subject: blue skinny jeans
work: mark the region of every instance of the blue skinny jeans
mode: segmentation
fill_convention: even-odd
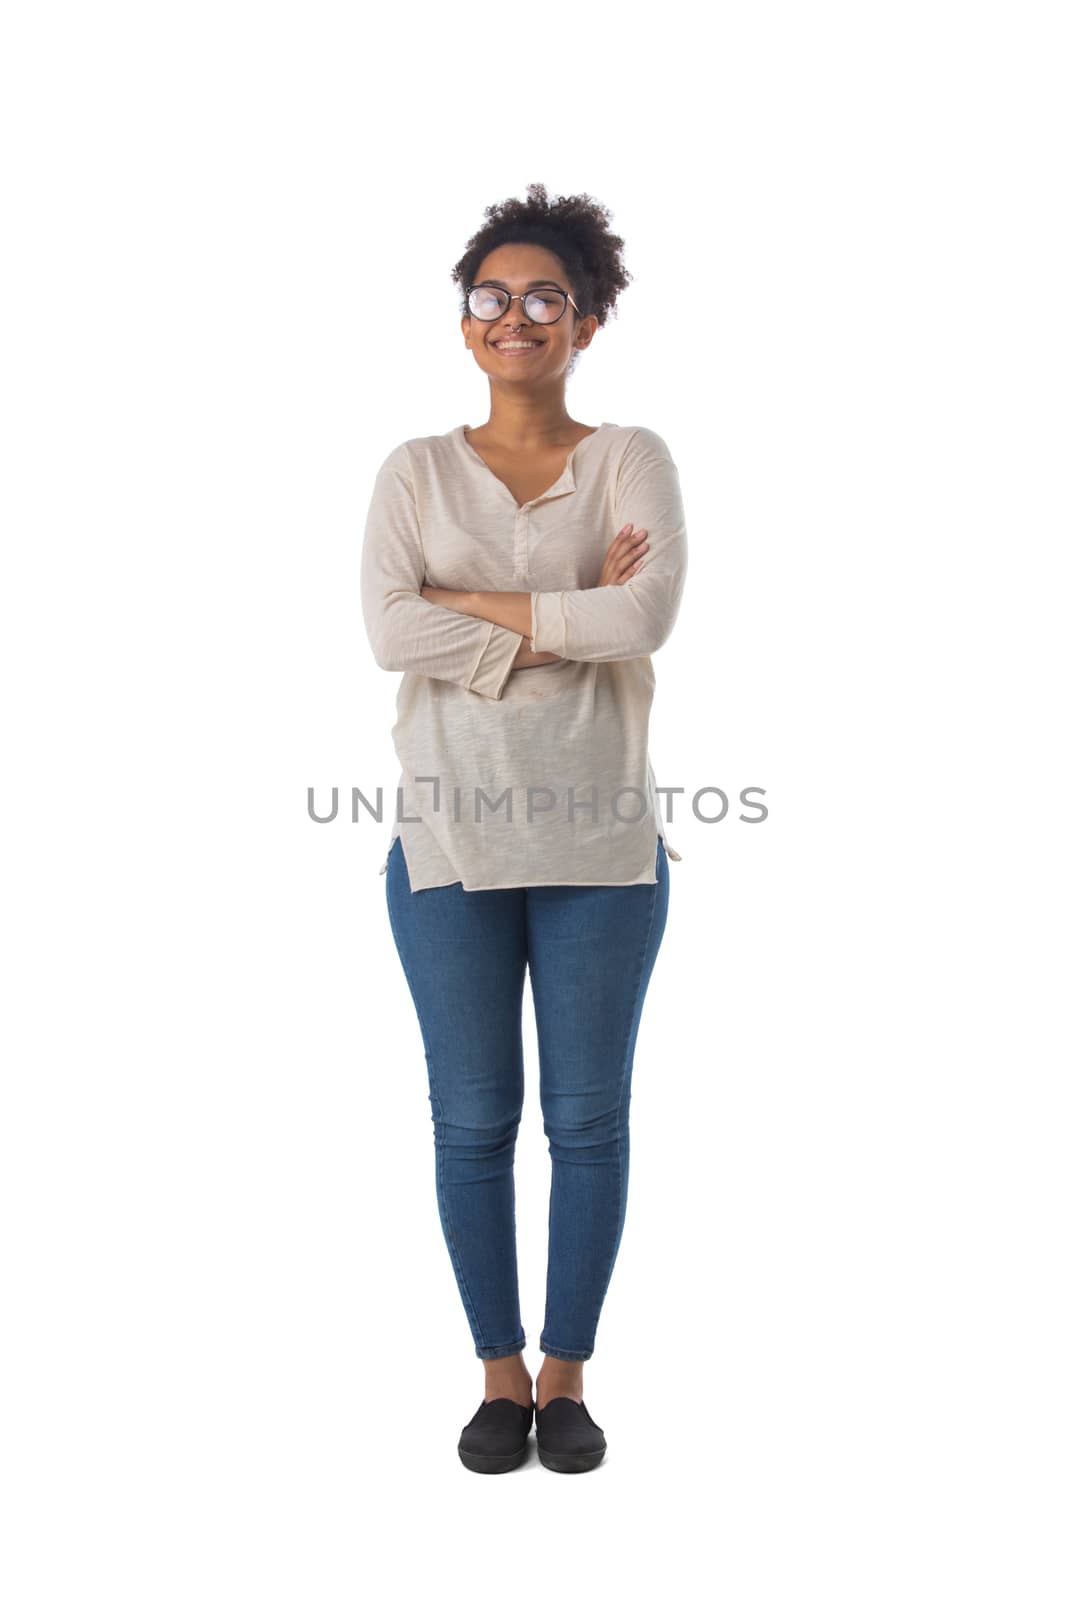
[[[524,1349],[527,1338],[520,1318],[516,1240],[514,1153],[524,1096],[522,1006],[527,966],[530,973],[538,1042],[541,1109],[552,1165],[546,1303],[540,1351],[563,1360],[588,1361],[622,1235],[628,1187],[630,1090],[636,1038],[646,990],[664,931],[669,899],[668,857],[659,840],[655,884],[534,887],[465,891],[459,883],[412,892],[400,837],[390,847],[385,878],[390,926],[419,1021],[428,1072],[440,1221],[478,1358],[498,1358]]]

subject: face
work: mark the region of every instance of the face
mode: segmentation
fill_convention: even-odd
[[[490,323],[465,314],[460,321],[467,348],[473,352],[476,361],[494,382],[541,386],[564,379],[573,350],[587,348],[598,326],[595,314],[579,318],[569,299],[562,317],[553,324],[541,324],[526,316],[519,298],[515,298],[502,316]],[[529,289],[553,287],[571,293],[581,309],[581,301],[559,257],[543,247],[530,244],[502,244],[482,258],[473,281],[478,284],[491,282],[517,295]],[[510,339],[532,344],[528,350],[509,352],[500,346]]]

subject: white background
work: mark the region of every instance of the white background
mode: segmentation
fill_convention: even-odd
[[[9,6],[0,41],[3,270],[4,1085],[2,1114],[4,1587],[13,1600],[102,1594],[164,1600],[391,1595],[716,1594],[736,1600],[1064,1594],[1063,778],[1064,64],[1051,6],[935,4],[383,9],[214,3]],[[306,796],[396,783],[390,732],[398,678],[374,667],[359,616],[358,555],[373,472],[398,441],[487,418],[486,381],[464,349],[451,271],[489,206],[536,182],[607,204],[634,279],[568,387],[574,418],[654,427],[679,463],[692,556],[682,616],[657,665],[651,751],[659,782],[686,788],[672,827],[671,913],[637,1045],[627,1226],[584,1387],[609,1453],[596,1473],[471,1475],[454,1451],[482,1383],[437,1217],[425,1061],[383,901],[386,822],[313,824]],[[532,1372],[542,1323],[549,1168],[531,1030],[518,1168],[523,1317]],[[708,783],[732,797],[725,821],[701,825],[687,798]],[[767,823],[738,821],[744,786],[766,790]]]

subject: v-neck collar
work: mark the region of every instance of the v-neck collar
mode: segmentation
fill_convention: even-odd
[[[546,499],[555,498],[573,492],[576,488],[573,464],[577,451],[590,440],[601,437],[612,424],[604,422],[592,433],[583,436],[570,451],[562,471],[557,480],[544,491],[530,500],[520,504],[507,486],[489,466],[466,438],[467,424],[462,424],[452,431],[462,454],[474,465],[479,466],[491,478],[513,510],[524,510]]]

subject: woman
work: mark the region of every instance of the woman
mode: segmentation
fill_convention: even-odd
[[[585,1471],[603,1459],[606,1439],[583,1403],[583,1376],[620,1242],[627,1197],[630,1083],[637,1027],[669,906],[668,858],[682,859],[667,842],[646,743],[655,676],[649,657],[671,634],[683,591],[688,549],[676,468],[663,440],[649,428],[576,422],[566,411],[565,380],[629,280],[605,209],[585,195],[548,201],[543,185],[528,185],[527,199],[493,207],[452,273],[462,293],[464,342],[490,383],[489,422],[399,444],[377,471],[360,565],[363,615],[377,665],[402,672],[393,737],[402,768],[396,817],[383,867],[391,929],[419,1020],[428,1067],[440,1219],[485,1381],[485,1398],[459,1438],[460,1459],[472,1470],[495,1473],[520,1464],[535,1413],[539,1459],[554,1470]],[[518,1300],[513,1159],[524,1094],[521,1016],[527,967],[537,1023],[541,1108],[552,1162],[547,1293],[535,1406]]]

